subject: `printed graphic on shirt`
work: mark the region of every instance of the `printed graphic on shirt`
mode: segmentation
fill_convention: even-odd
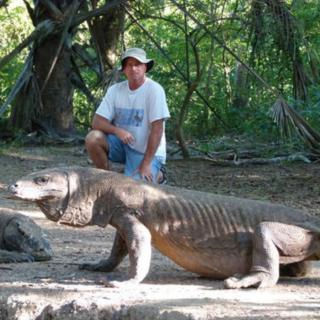
[[[132,109],[120,108],[116,108],[115,111],[115,117],[114,121],[115,125],[120,126],[131,126],[138,127],[142,126],[142,122],[144,117],[144,110],[142,109]]]

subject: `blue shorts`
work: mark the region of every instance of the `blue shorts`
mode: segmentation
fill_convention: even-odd
[[[129,146],[121,141],[117,136],[113,135],[105,135],[108,143],[109,149],[108,159],[114,162],[121,163],[125,165],[124,174],[133,178],[137,180],[141,180],[142,179],[141,175],[136,172],[144,157],[144,154],[137,151],[133,149]],[[158,174],[160,169],[162,165],[162,158],[154,157],[151,164],[151,170],[153,178],[153,182],[156,183]]]

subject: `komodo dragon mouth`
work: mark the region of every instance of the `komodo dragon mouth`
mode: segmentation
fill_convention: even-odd
[[[17,190],[15,185],[12,185],[8,186],[8,191],[11,193],[5,198],[12,199],[22,200],[29,201],[44,201],[51,200],[55,198],[54,193],[59,193],[59,190],[55,189],[46,190],[46,192],[36,191],[32,188],[28,189],[28,188],[23,189],[23,193],[18,190]]]
[[[56,199],[60,199],[64,198],[69,188],[68,183],[68,177],[64,173],[54,176],[45,172],[40,174],[31,174],[25,179],[23,179],[9,186],[8,190],[13,198],[30,201],[44,201]]]

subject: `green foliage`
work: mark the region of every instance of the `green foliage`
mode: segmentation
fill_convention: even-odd
[[[201,22],[201,26],[185,15],[169,0],[145,0],[134,2],[130,12],[138,21],[138,25],[127,16],[124,42],[126,47],[135,46],[144,48],[150,57],[155,58],[156,64],[149,76],[162,84],[165,89],[172,117],[167,126],[169,138],[175,139],[175,131],[189,83],[195,80],[197,75],[197,52],[201,74],[198,85],[189,102],[184,120],[184,131],[186,139],[196,138],[201,139],[228,134],[247,134],[266,141],[277,141],[278,130],[267,113],[277,97],[251,73],[244,74],[243,87],[246,102],[244,106],[238,106],[235,101],[239,90],[239,73],[237,68],[238,62],[212,35],[219,39],[240,59],[245,62],[273,88],[277,89],[288,99],[294,95],[293,62],[290,58],[294,44],[298,49],[307,78],[306,83],[309,95],[307,102],[292,101],[307,121],[317,129],[320,115],[319,63],[320,41],[320,5],[318,0],[309,0],[307,5],[302,1],[282,1],[294,19],[294,26],[288,46],[284,45],[283,40],[290,30],[280,30],[283,25],[264,1],[254,1],[238,0],[222,1],[194,0],[177,2],[185,5],[185,9]],[[0,9],[0,31],[3,36],[0,40],[0,56],[4,56],[26,37],[33,28],[22,5],[9,10],[10,18],[4,9]],[[103,89],[96,74],[86,66],[82,64],[80,72],[87,86],[97,101],[90,101],[76,89],[74,97],[74,113],[77,127],[84,131],[89,127],[95,108],[102,96]],[[22,67],[24,54],[0,71],[0,101],[2,103]],[[74,40],[85,46],[87,51],[93,59],[97,59],[87,26],[81,25]]]
[[[176,122],[187,88],[187,82],[172,65],[172,60],[186,76],[188,66],[191,81],[195,76],[195,59],[190,42],[196,43],[196,49],[199,55],[202,75],[198,89],[206,98],[209,104],[209,108],[197,94],[193,94],[184,123],[186,138],[197,137],[201,138],[229,133],[248,134],[268,140],[275,140],[279,131],[268,115],[269,110],[277,97],[249,73],[246,93],[248,100],[246,107],[238,109],[232,104],[236,91],[236,60],[231,56],[203,30],[187,17],[189,43],[188,47],[189,65],[187,65],[186,46],[186,35],[184,31],[184,15],[169,1],[158,2],[144,1],[136,10],[135,15],[149,34],[144,33],[136,24],[130,24],[126,34],[127,46],[143,46],[158,63],[151,75],[165,87],[172,116],[169,126],[170,135],[173,139]],[[265,81],[288,97],[292,96],[293,85],[292,64],[283,48],[281,33],[281,21],[276,20],[271,9],[262,3],[262,16],[255,17],[262,28],[254,48],[252,40],[252,2],[244,1],[178,1],[186,4],[186,9],[244,61],[251,65]],[[310,47],[319,53],[319,33],[319,2],[309,1],[311,6],[306,6],[300,1],[295,1],[293,7],[290,0],[284,2],[292,14],[298,29],[294,32],[301,35],[295,41],[300,41],[302,58],[307,64]],[[308,105],[304,104],[304,113],[311,122],[318,118],[316,89],[310,87],[310,98]],[[150,36],[161,46],[162,53],[152,40]],[[308,39],[312,44],[308,45],[301,39]],[[170,57],[170,62],[166,56]]]
[[[0,8],[0,29],[1,33],[0,44],[1,56],[7,54],[19,44],[22,40],[28,36],[32,29],[32,25],[22,1],[11,1],[6,9],[4,7]]]
[[[312,86],[310,89],[310,101],[306,102],[300,101],[292,101],[292,104],[299,112],[310,125],[317,130],[320,131],[319,118],[320,120],[320,91],[319,86]]]
[[[22,1],[9,1],[9,4],[7,8],[0,8],[0,57],[3,57],[8,54],[30,34],[33,28],[32,25]],[[24,50],[8,64],[1,69],[0,70],[0,105],[2,105],[9,93],[24,65],[24,61],[28,50]]]
[[[94,107],[91,102],[90,104],[88,101],[85,95],[77,90],[74,95],[74,110],[75,123],[77,127],[77,129],[81,132],[86,132],[88,128],[89,127],[95,111]]]

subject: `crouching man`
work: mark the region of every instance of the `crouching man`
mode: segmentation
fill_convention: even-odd
[[[109,160],[125,164],[124,174],[135,179],[141,179],[156,183],[163,183],[165,179],[163,168],[166,158],[165,122],[170,116],[164,90],[161,85],[146,76],[155,63],[152,59],[147,59],[145,51],[139,48],[130,48],[123,53],[121,59],[121,70],[128,79],[110,87],[97,110],[92,121],[92,129],[86,137],[86,148],[93,163],[97,168],[110,170]]]

